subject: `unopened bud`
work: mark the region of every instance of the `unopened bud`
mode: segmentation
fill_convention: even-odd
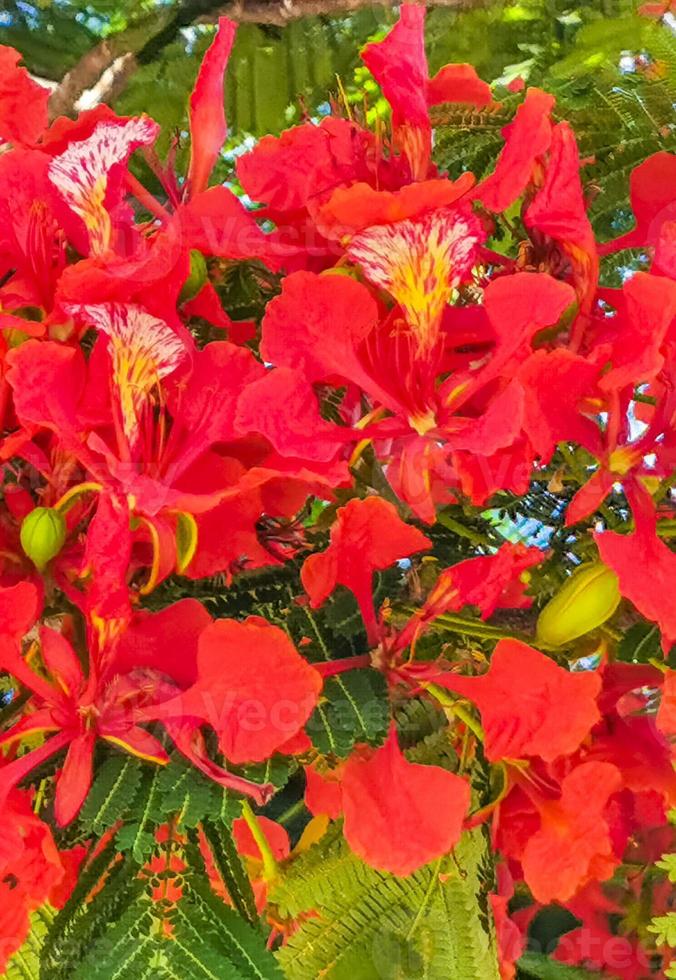
[[[21,526],[20,537],[21,544],[25,553],[33,562],[39,570],[44,569],[48,562],[59,553],[66,539],[66,524],[63,515],[53,508],[37,507],[28,514],[24,519]]]
[[[592,631],[607,621],[616,610],[621,598],[617,576],[614,571],[600,561],[580,567],[572,574],[541,612],[537,622],[536,633],[537,640],[546,647],[560,647]]]

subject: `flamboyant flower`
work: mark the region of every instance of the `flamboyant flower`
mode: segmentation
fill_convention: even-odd
[[[480,677],[466,677],[446,672],[429,678],[438,684],[473,701],[479,709],[485,734],[484,747],[489,760],[512,759],[534,756],[549,761],[574,753],[600,717],[596,699],[601,687],[600,676],[592,671],[571,672],[559,666],[542,653],[517,640],[504,639],[499,641],[493,653],[488,672]]]
[[[430,540],[417,529],[404,523],[400,518],[393,504],[378,497],[371,497],[364,500],[354,499],[338,511],[336,522],[332,527],[329,547],[322,553],[310,556],[303,565],[301,579],[313,606],[320,606],[338,585],[347,586],[357,598],[367,631],[371,644],[377,642],[378,630],[377,618],[373,604],[372,584],[373,574],[376,570],[384,570],[396,561],[431,546]]]
[[[290,639],[282,630],[257,617],[250,617],[243,622],[220,620],[210,624],[198,635],[196,660],[196,681],[176,696],[143,710],[141,716],[147,719],[182,720],[198,726],[204,723],[211,725],[217,733],[222,754],[233,764],[265,760],[302,729],[316,704],[322,684],[320,675],[299,655]],[[171,675],[171,664],[165,663],[165,668]]]
[[[527,608],[533,601],[525,594],[528,584],[528,569],[543,560],[544,554],[539,548],[505,542],[494,554],[467,559],[443,570],[424,602],[394,639],[394,648],[402,650],[415,643],[419,636],[440,616],[447,612],[456,611],[468,606],[477,607],[483,619],[489,618],[497,608]]]
[[[425,6],[404,2],[400,9],[399,20],[383,40],[366,46],[362,53],[362,60],[379,83],[384,96],[391,106],[393,146],[406,157],[413,180],[423,179],[429,174],[432,143],[432,132],[428,106],[446,102],[458,102],[481,106],[490,103],[492,99],[490,87],[479,79],[474,69],[466,64],[446,65],[431,80],[429,76],[424,41]]]
[[[370,865],[403,877],[450,851],[459,840],[470,801],[470,788],[467,780],[437,766],[427,766],[408,762],[399,747],[394,726],[384,745],[375,751],[352,755],[346,764],[342,781],[345,838],[353,851]]]
[[[0,770],[0,795],[4,798],[34,767],[64,748],[67,754],[61,774],[57,780],[55,800],[55,815],[58,825],[65,826],[77,815],[90,787],[96,738],[100,737],[136,755],[162,764],[168,762],[168,755],[159,741],[134,722],[130,706],[147,696],[143,686],[117,677],[103,686],[94,667],[86,678],[79,659],[64,636],[44,626],[40,631],[40,655],[48,674],[47,679],[31,669],[21,656],[16,641],[3,635],[0,656],[1,667],[17,678],[32,695],[30,707],[21,720],[1,736],[0,746],[16,744],[27,737],[42,733],[52,735],[42,745],[6,764]]]
[[[525,879],[536,899],[541,902],[566,901],[590,881],[603,881],[610,877],[619,862],[613,851],[608,824],[604,815],[610,796],[622,788],[622,779],[616,767],[605,762],[588,762],[577,766],[562,781],[560,798],[556,800],[540,800],[537,805],[540,818],[540,828],[527,840],[521,860]]]
[[[521,435],[523,389],[513,378],[515,368],[529,352],[534,336],[557,321],[574,300],[572,288],[545,275],[522,273],[496,280],[485,290],[483,315],[490,346],[478,364],[461,364],[457,371],[443,372],[445,344],[452,340],[452,328],[439,334],[430,352],[423,354],[417,337],[396,307],[378,323],[378,308],[366,286],[341,277],[298,272],[285,278],[281,295],[269,304],[263,324],[262,354],[269,362],[296,372],[297,382],[307,394],[307,381],[337,383],[343,380],[355,385],[371,397],[370,410],[355,432],[373,442],[378,456],[386,462],[388,476],[395,489],[423,520],[432,521],[435,511],[435,472],[446,478],[446,487],[459,477],[449,464],[450,456],[462,475],[469,455],[485,461],[490,492],[499,485],[499,471],[489,466],[493,453],[512,447]],[[272,431],[268,424],[263,430],[280,452],[293,453],[294,430]],[[266,389],[277,391],[273,370],[259,382],[258,397],[247,416],[249,427],[255,427],[255,404],[262,402]],[[334,439],[335,453],[344,447],[347,433],[322,427],[323,440]],[[292,376],[284,375],[287,391]]]
[[[161,742],[142,727],[142,723],[160,719],[179,751],[211,779],[265,802],[271,787],[254,784],[219,767],[207,757],[200,726],[208,723],[217,733],[221,751],[231,764],[264,760],[300,732],[316,703],[322,683],[320,675],[301,658],[284,632],[255,616],[243,623],[225,620],[213,623],[205,613],[196,615],[191,603],[134,621],[129,639],[115,635],[107,648],[103,644],[108,637],[89,630],[89,671],[87,675],[67,638],[51,629],[41,628],[39,651],[47,676],[34,670],[20,652],[18,639],[35,607],[26,585],[21,593],[23,612],[17,621],[2,628],[0,664],[32,694],[21,719],[0,737],[0,745],[15,744],[37,732],[51,735],[43,744],[0,768],[0,795],[5,795],[37,765],[65,747],[68,751],[63,769],[57,780],[55,811],[59,824],[68,824],[78,812],[90,786],[95,739],[101,738],[131,753],[163,765],[169,758]],[[19,586],[2,593],[8,603]],[[142,642],[143,656],[135,654]],[[180,613],[180,629],[175,628]]]
[[[176,523],[178,513],[194,514],[214,507],[225,494],[226,484],[204,491],[204,474],[200,474],[198,461],[209,453],[212,446],[239,437],[233,423],[237,397],[248,381],[265,372],[248,350],[221,341],[196,353],[194,344],[140,308],[111,304],[84,308],[79,315],[99,329],[97,344],[87,364],[79,350],[50,343],[24,344],[10,355],[9,379],[15,390],[15,411],[25,426],[37,432],[44,427],[57,434],[62,444],[77,458],[85,471],[84,490],[107,488],[124,496],[149,532],[155,572],[167,574],[177,562]]]
[[[20,948],[30,933],[30,914],[49,900],[54,901],[61,891],[67,897],[68,884],[75,884],[72,880],[65,882],[66,872],[64,857],[58,851],[49,826],[33,812],[29,795],[21,790],[13,790],[3,804],[3,831],[0,852],[0,970],[6,971],[9,958]]]

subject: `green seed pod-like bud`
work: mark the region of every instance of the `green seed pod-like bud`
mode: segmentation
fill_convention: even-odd
[[[208,273],[206,261],[202,253],[198,250],[191,250],[190,255],[190,271],[183,285],[179,298],[179,303],[182,304],[188,302],[197,296],[207,281]]]
[[[600,626],[613,615],[621,599],[618,580],[614,571],[600,561],[583,566],[575,571],[540,613],[536,629],[537,642],[546,647],[560,647]]]
[[[66,539],[66,524],[63,515],[53,508],[37,507],[25,517],[22,523],[20,533],[20,540],[24,551],[40,571],[43,569],[51,559],[59,553]]]

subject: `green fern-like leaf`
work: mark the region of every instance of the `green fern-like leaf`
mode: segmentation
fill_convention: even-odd
[[[135,906],[144,892],[145,884],[138,876],[139,866],[128,859],[109,865],[110,853],[101,864],[96,859],[92,862],[100,876],[101,872],[108,868],[103,886],[88,903],[83,903],[82,885],[93,876],[91,865],[80,878],[77,887],[66,906],[56,917],[48,935],[42,955],[41,980],[70,980],[100,940],[109,934],[112,924],[116,923],[131,906]]]
[[[244,867],[229,830],[224,824],[206,820],[202,825],[202,831],[216,868],[236,909],[242,917],[252,924],[259,922],[252,888]]]
[[[97,773],[79,817],[83,831],[89,831],[99,835],[111,827],[124,816],[133,803],[139,789],[142,773],[141,767],[137,760],[127,755],[113,755],[105,761]]]
[[[600,976],[597,972],[592,973],[582,968],[569,966],[551,959],[543,953],[527,952],[518,960],[519,976],[524,979],[528,978],[534,980],[592,980]]]
[[[47,904],[34,911],[30,918],[30,929],[28,937],[21,947],[12,957],[7,966],[5,975],[10,980],[40,980],[41,973],[40,968],[42,950],[46,937],[53,922],[55,914],[54,910]]]
[[[218,899],[204,880],[193,875],[187,882],[186,902],[180,903],[178,925],[182,920],[185,924],[195,913],[204,925],[204,931],[214,943],[215,948],[220,949],[224,960],[229,961],[244,980],[281,980],[282,974],[274,957],[266,949],[263,935],[260,930],[244,920],[234,911]]]
[[[307,723],[306,728],[315,746],[322,753],[344,757],[351,751],[356,742],[365,742],[376,745],[384,741],[389,722],[389,711],[386,682],[382,674],[368,668],[348,672],[338,677],[329,678],[324,685],[321,700]]]
[[[486,901],[491,878],[486,841],[480,830],[464,835],[453,856],[423,868],[405,879],[373,870],[351,853],[337,827],[312,849],[297,859],[271,896],[282,914],[293,918],[312,913],[277,954],[288,980],[314,980],[319,976],[332,980],[352,976],[459,978],[463,980],[497,980],[498,971],[492,922]],[[361,973],[354,972],[360,962]]]

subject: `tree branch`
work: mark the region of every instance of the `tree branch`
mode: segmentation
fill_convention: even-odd
[[[347,14],[365,6],[391,6],[391,0],[233,0],[225,4],[220,0],[184,0],[175,9],[153,14],[116,35],[101,42],[85,54],[65,76],[52,94],[49,105],[51,120],[60,115],[73,115],[78,101],[85,91],[102,86],[100,101],[107,101],[120,95],[138,65],[151,62],[161,54],[162,50],[174,41],[181,29],[196,23],[215,23],[221,15],[239,22],[282,27],[295,20],[305,17]],[[429,6],[441,6],[460,10],[479,6],[485,0],[428,0]],[[110,76],[103,85],[103,75],[108,72]]]

